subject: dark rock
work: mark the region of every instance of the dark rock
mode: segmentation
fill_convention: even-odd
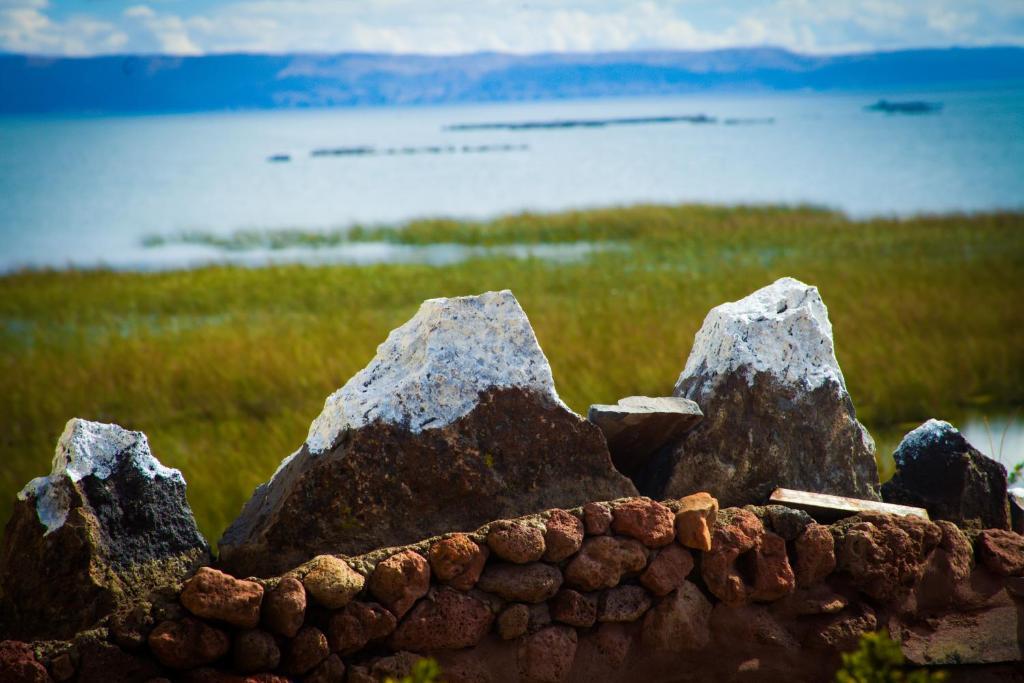
[[[193,577],[186,582],[180,597],[182,604],[193,614],[202,618],[222,621],[243,628],[251,629],[258,625],[260,617],[260,607],[263,597],[263,586],[252,581],[240,580],[209,567],[201,567]]]
[[[95,631],[83,636],[76,637],[75,644],[79,662],[76,679],[78,683],[137,682],[147,681],[161,675],[163,669],[149,656],[127,652],[100,637],[101,632]]]
[[[764,514],[762,519],[767,522],[771,530],[787,541],[794,541],[803,533],[806,527],[814,522],[810,515],[805,511],[780,505],[767,505],[762,508]]]
[[[265,593],[262,609],[262,618],[265,625],[273,632],[288,638],[294,637],[303,624],[307,603],[305,589],[301,581],[293,577],[283,577],[275,587]]]
[[[475,529],[487,521],[637,494],[630,481],[614,470],[600,429],[568,410],[556,395],[549,366],[525,315],[510,291],[425,302],[414,319],[392,332],[374,360],[329,399],[304,444],[252,498],[221,540],[221,562],[236,575],[266,575],[287,569],[323,552],[354,555],[380,547],[401,545],[444,532]]]
[[[476,586],[481,590],[498,596],[505,600],[530,603],[543,602],[556,594],[564,578],[558,568],[544,563],[535,563],[523,565],[497,563],[487,566]]]
[[[303,679],[303,683],[342,683],[344,680],[345,666],[341,658],[337,655],[331,655]]]
[[[145,435],[112,425],[71,419],[59,441],[51,475],[34,479],[19,493],[0,548],[0,635],[27,638],[67,638],[96,624],[101,619],[146,599],[152,592],[180,586],[181,581],[210,559],[208,547],[198,530],[185,496],[185,483],[179,471],[164,467],[151,455]]]
[[[530,612],[529,608],[526,604],[520,603],[514,603],[507,606],[498,617],[497,622],[497,629],[500,637],[504,640],[513,640],[527,633],[529,624]]]
[[[594,536],[603,535],[609,532],[612,520],[612,515],[608,506],[602,503],[594,502],[588,502],[583,507],[583,518],[586,535]]]
[[[281,657],[281,653],[276,641],[270,633],[256,629],[240,631],[234,637],[232,652],[232,661],[236,670],[243,673],[254,673],[264,671],[272,671],[278,667]]]
[[[148,640],[149,646],[160,663],[173,669],[193,669],[213,662],[226,655],[231,644],[228,635],[223,631],[191,617],[187,617],[179,621],[165,621],[158,625],[150,634]]]
[[[932,419],[906,435],[894,454],[897,470],[893,478],[882,487],[883,498],[887,502],[926,508],[932,520],[948,520],[962,527],[980,530],[990,528],[1009,529],[1007,502],[1007,473],[1003,465],[979,452],[950,423]]]
[[[328,642],[325,633],[312,626],[304,626],[288,644],[283,659],[281,667],[284,672],[290,675],[296,676],[305,674],[311,671],[327,659],[330,654]]]
[[[76,670],[74,662],[70,654],[66,652],[53,658],[50,664],[50,671],[53,678],[57,681],[61,682],[70,680],[74,677]]]
[[[330,650],[346,655],[359,651],[369,643],[380,640],[388,636],[395,630],[397,623],[395,616],[382,606],[375,602],[350,602],[341,612],[336,613],[331,617],[328,632]]]
[[[494,619],[493,613],[486,604],[467,594],[448,588],[443,588],[434,592],[426,599],[420,602],[400,624],[390,640],[394,649],[418,652],[428,652],[436,650],[456,649],[474,646],[486,635]]]
[[[739,301],[720,305],[709,313],[695,339],[694,346],[673,393],[697,402],[706,416],[674,449],[669,449],[634,477],[643,494],[659,499],[679,497],[706,490],[724,506],[763,503],[776,487],[877,499],[878,476],[874,458],[874,442],[859,422],[834,353],[831,323],[816,288],[785,277]]]
[[[28,643],[10,640],[0,642],[0,680],[11,683],[49,683],[51,679],[47,669],[37,660],[31,647]]]
[[[629,476],[644,466],[664,446],[676,440],[699,423],[703,415],[698,405],[687,399],[676,397],[656,397],[633,396],[619,400],[617,405],[591,405],[588,414],[588,419],[599,427],[605,435],[613,462],[618,470]]]
[[[710,641],[710,619],[713,607],[697,586],[687,581],[678,589],[661,600],[645,617],[642,631],[644,644],[653,649],[674,652],[703,649]]]
[[[676,544],[672,544],[661,549],[650,563],[640,577],[640,583],[655,595],[661,597],[680,587],[693,568],[694,564],[693,557],[690,552]]]

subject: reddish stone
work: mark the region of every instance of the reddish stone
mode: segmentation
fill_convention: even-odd
[[[514,603],[505,608],[498,617],[497,622],[497,629],[500,637],[504,640],[512,640],[523,635],[528,631],[530,616],[530,611],[527,605],[520,603]]]
[[[719,507],[716,499],[706,492],[698,492],[678,500],[675,521],[677,540],[684,546],[706,552],[711,550],[711,534],[715,526]]]
[[[303,624],[307,603],[306,593],[302,582],[292,577],[286,577],[281,579],[277,586],[265,594],[262,609],[262,617],[264,625],[273,632],[288,638],[294,637]]]
[[[0,680],[12,683],[49,683],[50,677],[45,667],[37,661],[30,644],[18,641],[8,640],[0,642]]]
[[[773,532],[765,532],[755,550],[753,570],[754,578],[753,588],[748,596],[755,601],[774,601],[787,595],[795,590],[795,577],[788,559],[785,540]]]
[[[391,644],[394,649],[421,652],[469,647],[476,645],[487,633],[495,616],[486,604],[467,594],[446,587],[432,593],[429,597],[418,604],[402,622],[391,638]]]
[[[304,626],[299,632],[287,645],[281,668],[286,673],[290,675],[302,675],[314,669],[330,655],[329,646],[325,634],[317,628],[310,626]]]
[[[496,595],[507,601],[534,603],[544,602],[555,594],[563,582],[562,575],[558,568],[544,563],[535,563],[523,565],[505,564],[489,564],[476,585],[481,590]]]
[[[430,586],[430,569],[426,560],[419,554],[411,550],[406,550],[395,554],[379,563],[369,579],[369,590],[379,600],[400,620],[417,600],[427,594]]]
[[[625,663],[632,645],[632,639],[623,624],[617,623],[603,623],[597,629],[593,636],[593,643],[598,654],[606,665],[612,669],[620,669]]]
[[[576,630],[565,626],[550,626],[521,639],[517,654],[517,661],[520,679],[524,683],[562,683],[568,680],[575,656],[578,641]]]
[[[387,637],[396,629],[397,621],[393,614],[377,603],[361,602],[355,601],[350,603],[341,611],[331,617],[328,630],[328,640],[331,651],[347,655],[359,651],[369,643]]]
[[[998,575],[1007,577],[1024,575],[1024,536],[1011,531],[1000,529],[988,529],[981,532],[976,539],[976,552],[980,563],[994,573]]]
[[[835,615],[827,621],[809,632],[804,644],[807,648],[846,651],[855,650],[862,635],[878,628],[877,618],[871,608],[866,605],[861,605],[858,613],[851,614],[843,613]]]
[[[274,637],[265,631],[254,629],[239,632],[235,635],[232,650],[232,658],[234,669],[243,673],[251,673],[275,670],[279,664],[281,657],[280,650]]]
[[[696,585],[685,580],[682,586],[661,600],[644,618],[642,633],[644,644],[653,649],[674,652],[679,652],[704,648],[710,641],[710,618],[712,610],[711,604]]]
[[[591,502],[583,505],[583,519],[585,531],[587,535],[596,536],[603,535],[609,532],[612,521],[612,514],[608,507],[601,503]]]
[[[581,550],[570,562],[566,568],[566,580],[571,586],[586,591],[590,591],[617,586],[624,575],[642,571],[646,565],[648,552],[642,544],[635,540],[606,536],[599,536],[585,541]]]
[[[657,554],[640,577],[641,584],[658,597],[666,595],[679,587],[692,570],[694,563],[691,553],[675,543],[660,549]]]
[[[545,547],[544,560],[550,562],[561,562],[576,553],[581,547],[584,535],[584,524],[577,516],[560,509],[553,509],[550,513],[545,523],[546,529],[544,536]]]
[[[640,618],[652,605],[649,594],[640,586],[627,585],[609,589],[601,595],[598,612],[598,621],[605,622],[633,622]]]
[[[303,679],[303,683],[342,683],[344,680],[345,666],[342,660],[338,655],[335,654],[330,656],[305,677]]]
[[[786,553],[785,541],[774,533],[766,532],[760,520],[748,510],[729,509],[724,522],[716,526],[713,537],[712,550],[704,555],[702,562],[702,576],[709,590],[727,605],[741,605],[751,600],[760,601],[777,600],[795,589],[795,578]]]
[[[632,498],[615,505],[612,510],[613,516],[612,528],[616,533],[634,538],[651,548],[661,547],[672,542],[675,537],[675,519],[671,510],[662,504],[647,498]]]
[[[803,587],[809,587],[823,580],[836,569],[836,562],[834,541],[827,527],[813,522],[807,526],[795,542],[795,573],[797,584]]]
[[[344,607],[364,588],[365,580],[362,574],[358,573],[342,558],[332,555],[318,555],[297,570],[301,577],[306,592],[313,600],[330,609],[339,609]]]
[[[545,551],[544,532],[538,528],[519,521],[504,520],[491,524],[487,536],[487,544],[497,557],[513,563],[524,564],[540,560]]]
[[[179,621],[164,621],[151,632],[148,638],[148,645],[158,660],[167,667],[174,669],[191,669],[211,663],[224,656],[229,651],[230,639],[226,633],[191,617],[186,617]]]
[[[571,626],[582,628],[588,628],[594,624],[597,619],[597,600],[595,595],[585,595],[570,589],[564,589],[559,591],[551,603],[550,607],[551,615],[553,619]]]
[[[474,587],[486,563],[489,552],[487,546],[480,546],[464,534],[455,534],[433,544],[429,549],[428,557],[434,579],[460,590],[468,591]]]
[[[243,628],[253,628],[258,625],[260,616],[260,607],[263,597],[263,587],[256,582],[237,579],[210,567],[201,567],[192,578],[186,582],[180,596],[182,604],[193,614],[202,618],[222,621]]]
[[[936,524],[914,516],[898,516],[873,513],[863,513],[832,525],[831,530],[836,543],[837,570],[849,576],[857,588],[876,600],[890,601],[917,584],[923,573],[926,559],[942,538],[941,529]]]

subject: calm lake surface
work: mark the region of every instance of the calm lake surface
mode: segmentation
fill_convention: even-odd
[[[226,234],[241,229],[329,229],[360,223],[393,223],[426,216],[484,217],[527,209],[548,210],[642,202],[811,203],[837,208],[856,216],[1024,208],[1024,88],[1020,87],[961,92],[764,95],[375,109],[201,114],[164,116],[0,119],[0,271],[23,266],[111,266],[121,268],[172,268],[228,259],[256,265],[269,254],[225,254],[200,244],[144,249],[143,236],[197,230]],[[693,115],[713,116],[715,123],[673,122],[601,127],[447,130],[453,124]],[[320,253],[300,249],[275,255],[278,260],[368,262],[408,258],[390,247],[364,247]],[[893,100],[920,99],[944,104],[940,114],[892,115],[863,109],[881,97]],[[375,153],[313,156],[314,149],[372,147]],[[275,154],[291,155],[288,162],[267,161]]]

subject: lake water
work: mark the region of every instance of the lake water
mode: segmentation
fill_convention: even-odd
[[[547,210],[641,202],[812,203],[837,208],[856,216],[1024,208],[1024,86],[963,92],[762,95],[374,109],[231,113],[161,116],[0,119],[0,271],[22,266],[106,265],[123,268],[167,268],[225,259],[257,264],[266,254],[227,255],[197,244],[146,250],[143,236],[197,230],[226,234],[240,229],[335,228],[358,223],[392,223],[427,216],[483,217],[526,209]],[[601,127],[450,130],[454,124],[608,118],[696,116],[714,117],[714,124],[683,121]],[[305,249],[277,255],[277,259],[364,262],[421,257],[381,245],[314,254]],[[942,101],[942,112],[932,115],[889,115],[863,109],[880,98]],[[372,148],[373,154],[312,154],[315,149]],[[290,154],[291,161],[272,163],[269,155]]]

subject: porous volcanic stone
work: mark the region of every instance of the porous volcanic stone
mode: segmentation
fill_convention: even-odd
[[[529,608],[526,604],[520,603],[514,603],[507,606],[498,617],[497,622],[497,629],[500,637],[504,640],[513,640],[527,633],[529,624],[530,614]]]
[[[481,590],[496,595],[505,600],[532,603],[542,602],[555,595],[562,583],[563,578],[559,568],[540,562],[524,565],[497,563],[488,565],[476,585]]]
[[[635,540],[608,536],[600,536],[585,540],[582,549],[568,564],[565,571],[566,582],[571,586],[586,591],[590,591],[617,586],[624,574],[643,571],[647,563],[648,551],[641,543]]]
[[[322,605],[331,609],[338,609],[344,606],[364,588],[365,580],[363,576],[351,568],[347,562],[340,558],[330,555],[321,555],[314,558],[298,570],[305,590],[309,596]]]
[[[578,638],[575,629],[564,626],[550,626],[523,638],[520,642],[517,654],[517,661],[520,679],[524,683],[561,683],[568,680],[576,652]]]
[[[550,603],[551,616],[556,621],[580,628],[588,628],[594,624],[597,619],[598,602],[597,594],[583,594],[571,589],[561,589]]]
[[[436,542],[429,548],[428,557],[433,576],[437,580],[459,590],[469,590],[474,587],[486,563],[490,550],[485,546],[480,546],[464,534],[455,534]]]
[[[722,512],[714,532],[711,551],[703,556],[701,567],[702,576],[709,591],[727,605],[738,606],[751,601],[774,601],[790,593],[795,589],[795,577],[788,560],[785,541],[779,536],[765,530],[761,521],[749,510],[731,508]]]
[[[304,674],[312,670],[322,662],[327,659],[330,653],[326,635],[318,629],[312,626],[304,626],[295,637],[288,643],[281,667],[284,672],[294,676]]]
[[[601,430],[569,410],[557,396],[549,366],[521,307],[509,291],[426,301],[413,319],[390,334],[371,363],[328,399],[323,412],[312,424],[306,443],[282,464],[271,480],[259,488],[221,540],[221,563],[234,574],[264,576],[289,569],[318,554],[356,555],[379,547],[398,546],[452,530],[474,529],[491,520],[509,518],[557,507],[569,508],[591,501],[637,495],[633,484],[613,468]]]
[[[588,502],[583,507],[583,518],[586,535],[596,536],[608,533],[612,520],[612,515],[608,506],[602,503],[594,502]]]
[[[1007,475],[1005,467],[974,448],[957,429],[947,422],[932,419],[908,433],[903,439],[894,454],[897,470],[893,478],[881,487],[883,498],[887,502],[926,508],[932,520],[948,520],[962,527],[978,530],[990,528],[1009,529],[1007,501]]]
[[[1024,576],[1024,536],[1011,531],[999,529],[989,529],[981,532],[976,541],[976,553],[981,564],[993,572],[1001,576]]]
[[[816,288],[785,277],[739,301],[723,304],[711,310],[703,323],[673,394],[696,401],[706,416],[674,449],[668,449],[634,477],[642,493],[656,499],[675,498],[704,490],[715,496],[724,507],[764,502],[775,487],[780,487],[878,500],[878,478],[874,455],[874,442],[864,427],[859,423],[834,352],[831,322]]]
[[[640,577],[640,583],[656,596],[660,597],[666,595],[679,587],[692,570],[694,565],[693,557],[690,552],[676,544],[671,544],[659,550],[656,556],[650,562]]]
[[[273,632],[289,638],[294,637],[303,624],[307,604],[306,591],[301,581],[293,577],[283,577],[277,586],[265,593],[262,609],[262,618],[265,625]]]
[[[544,534],[545,548],[543,559],[549,562],[560,562],[576,553],[581,547],[584,535],[584,524],[578,517],[560,509],[551,510],[545,522],[546,529]]]
[[[201,567],[193,577],[186,582],[180,597],[182,604],[193,614],[202,618],[222,621],[243,628],[254,628],[260,621],[260,607],[263,597],[263,586],[252,581],[240,580],[209,567]]]
[[[519,564],[523,564],[540,560],[545,551],[544,530],[517,520],[502,520],[491,525],[487,534],[487,543],[492,552],[500,559]]]
[[[388,608],[400,620],[417,600],[427,594],[430,586],[430,570],[428,562],[419,554],[411,550],[406,550],[395,554],[379,563],[369,578],[369,591]]]
[[[613,517],[612,528],[615,533],[637,539],[650,548],[657,548],[671,543],[675,537],[674,516],[671,510],[662,504],[647,498],[635,498],[615,504],[612,510]]]
[[[601,595],[599,603],[597,620],[603,622],[633,622],[640,618],[651,607],[652,601],[646,590],[640,586],[626,585],[605,590]]]
[[[599,427],[605,435],[614,464],[619,471],[629,475],[640,469],[664,446],[676,440],[699,423],[703,415],[698,405],[688,399],[677,397],[659,397],[631,396],[618,401],[617,405],[591,405],[588,412],[588,419]]]
[[[0,680],[7,681],[11,683],[49,683],[50,677],[46,669],[36,658],[31,647],[28,643],[10,640],[0,642]]]
[[[643,643],[653,649],[674,652],[703,649],[710,641],[710,621],[712,606],[697,586],[686,580],[682,586],[659,602],[645,617],[642,630]]]
[[[341,658],[337,654],[332,654],[312,671],[303,678],[303,683],[340,683],[344,680],[345,666]]]
[[[387,637],[395,630],[397,623],[395,616],[382,606],[376,603],[355,601],[350,603],[341,611],[336,613],[331,617],[327,635],[331,650],[346,655],[359,651],[369,643]]]
[[[227,654],[230,646],[230,639],[226,633],[197,619],[187,617],[179,621],[164,621],[151,632],[148,639],[149,647],[161,664],[173,669],[192,669],[213,662]]]
[[[434,592],[426,599],[420,602],[401,623],[390,640],[394,649],[421,652],[471,647],[477,644],[489,630],[494,618],[492,611],[486,604],[465,593],[448,588],[443,588]]]
[[[185,496],[185,483],[179,471],[165,467],[151,454],[146,436],[117,426],[77,419],[70,420],[58,442],[51,475],[31,480],[19,494],[0,547],[0,637],[65,639],[96,624],[100,619],[144,599],[153,591],[179,587],[181,581],[210,559],[208,546],[199,532]]]
[[[281,652],[274,637],[266,631],[252,629],[241,631],[235,635],[232,648],[232,659],[234,667],[237,671],[244,673],[254,673],[264,671],[272,671],[278,667],[281,657]]]
[[[794,543],[795,553],[795,576],[798,585],[803,588],[809,587],[823,580],[836,569],[836,561],[834,540],[828,528],[819,524],[813,523],[808,525]]]

